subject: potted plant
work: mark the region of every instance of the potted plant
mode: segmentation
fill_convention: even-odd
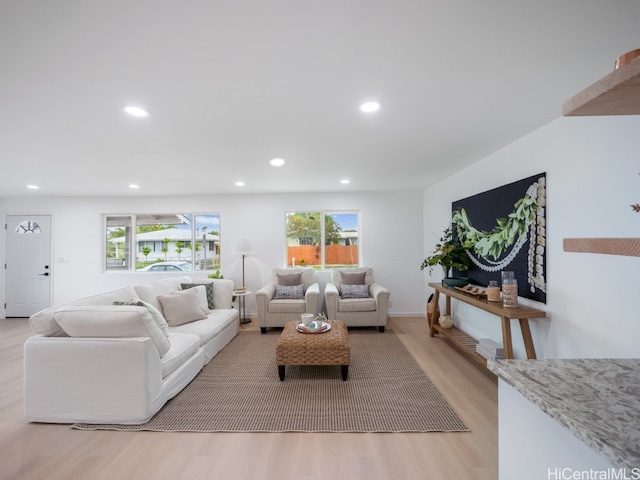
[[[444,231],[441,237],[435,247],[433,254],[424,259],[420,269],[428,268],[431,275],[434,266],[438,265],[442,267],[444,275],[442,283],[448,286],[463,286],[469,283],[467,277],[452,277],[452,269],[454,268],[459,271],[465,271],[469,269],[470,265],[470,259],[466,252],[468,248],[460,242],[458,238],[453,236],[452,227],[448,227]]]

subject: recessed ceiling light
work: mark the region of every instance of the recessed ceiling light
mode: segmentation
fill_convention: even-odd
[[[130,115],[137,117],[148,117],[149,113],[145,110],[142,108],[134,106],[127,106],[123,107],[124,111]]]
[[[367,113],[372,113],[378,111],[380,108],[380,103],[379,103],[375,101],[371,101],[369,102],[363,103],[360,107],[360,111]]]
[[[139,185],[135,184],[129,184],[129,188],[132,189],[138,189],[140,188]]]
[[[246,184],[242,181],[236,181],[235,184],[236,186],[241,187],[245,185]]]
[[[348,179],[343,179],[339,182],[342,184],[349,184],[350,182],[350,180]]]
[[[35,190],[39,189],[39,186],[35,185],[27,185],[27,188],[30,189]]]
[[[275,158],[270,161],[270,165],[278,167],[284,165],[285,161],[284,159],[280,158]]]

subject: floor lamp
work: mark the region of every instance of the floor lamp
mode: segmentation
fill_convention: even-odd
[[[239,307],[241,310],[241,314],[240,323],[250,323],[252,319],[246,318],[245,305],[245,296],[251,293],[246,289],[245,278],[245,256],[255,253],[250,243],[247,239],[240,239],[236,244],[231,254],[238,254],[242,255],[242,287],[245,289],[241,292],[233,292],[238,297]]]

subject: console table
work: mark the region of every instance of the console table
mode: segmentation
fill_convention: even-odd
[[[435,290],[433,297],[427,308],[427,316],[431,338],[438,332],[448,338],[453,344],[479,363],[486,366],[486,359],[475,352],[477,341],[460,330],[454,327],[446,329],[438,325],[439,309],[439,295],[443,294],[446,298],[446,309],[445,314],[451,315],[451,297],[455,299],[500,317],[501,321],[504,353],[504,359],[513,359],[513,351],[511,329],[511,320],[518,318],[528,359],[537,359],[529,325],[529,318],[546,318],[546,312],[526,306],[519,306],[515,308],[505,308],[498,302],[490,302],[485,299],[446,286],[440,283],[429,283],[428,285]]]

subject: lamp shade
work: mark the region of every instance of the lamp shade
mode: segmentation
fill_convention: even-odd
[[[254,252],[249,240],[245,239],[240,239],[236,244],[232,252],[230,253],[235,254],[239,254],[246,255],[253,254]]]

